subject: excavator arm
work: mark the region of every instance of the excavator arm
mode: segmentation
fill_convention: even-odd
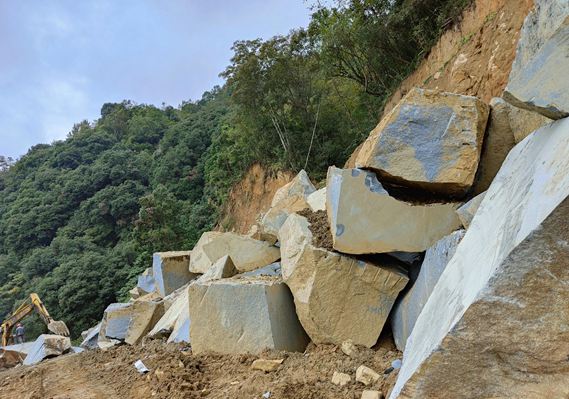
[[[58,335],[67,336],[71,335],[66,325],[63,321],[54,321],[49,314],[49,313],[37,294],[32,293],[27,301],[20,305],[1,325],[2,337],[2,346],[7,346],[11,337],[12,331],[15,325],[34,311],[35,309],[40,317],[47,326],[48,330]]]

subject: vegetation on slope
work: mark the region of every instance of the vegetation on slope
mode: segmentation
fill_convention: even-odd
[[[212,228],[230,187],[236,182],[254,160],[272,168],[307,169],[314,178],[323,177],[329,164],[341,165],[376,122],[384,101],[470,0],[353,0],[328,6],[317,4],[309,27],[267,40],[236,41],[231,63],[222,74],[227,84],[204,94],[200,101],[183,103],[179,108],[138,105],[128,102],[103,105],[100,118],[91,124],[85,121],[76,125],[66,140],[34,147],[13,165],[3,162],[0,168],[0,315],[6,315],[32,291],[38,292],[55,318],[65,320],[75,336],[98,321],[107,304],[125,299],[138,274],[150,265],[152,252],[192,247],[202,232]],[[43,327],[36,320],[27,330],[37,334]]]

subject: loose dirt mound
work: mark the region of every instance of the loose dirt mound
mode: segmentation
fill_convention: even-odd
[[[160,341],[152,341],[144,345],[117,347],[106,352],[94,351],[52,359],[34,367],[21,367],[0,373],[0,397],[77,399],[90,398],[171,398],[260,398],[267,392],[271,393],[270,398],[313,399],[360,398],[363,389],[376,389],[387,393],[395,382],[397,371],[384,375],[384,371],[390,367],[392,361],[401,357],[401,353],[396,350],[391,339],[382,338],[377,350],[361,348],[354,357],[345,356],[339,348],[330,345],[310,346],[305,353],[266,352],[260,356],[246,355],[192,354],[190,349],[176,344],[164,344]],[[355,371],[362,363],[382,374],[382,378],[371,388],[355,382]],[[279,370],[269,373],[250,369],[252,362],[259,357],[275,359],[285,359]],[[352,375],[352,382],[342,388],[330,383],[334,370]],[[148,374],[140,375],[132,364],[139,359],[151,370]]]

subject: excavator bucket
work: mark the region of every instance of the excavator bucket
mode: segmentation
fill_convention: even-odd
[[[66,336],[66,337],[70,335],[69,329],[63,321],[51,321],[48,325],[48,330],[52,332],[57,335]]]

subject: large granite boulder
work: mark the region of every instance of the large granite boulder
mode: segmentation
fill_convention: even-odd
[[[465,230],[458,230],[440,240],[433,246],[427,250],[417,278],[410,289],[397,301],[392,312],[391,323],[394,340],[396,345],[399,350],[404,351],[407,340],[422,309],[427,301],[439,278],[450,260],[453,256],[459,243],[464,236]]]
[[[227,279],[191,284],[189,292],[189,307],[192,320],[190,327],[190,335],[193,353],[208,351],[223,353],[259,353],[266,349],[293,351],[304,351],[309,340],[298,320],[290,291],[279,277],[266,277],[253,278]]]
[[[529,134],[551,121],[551,120],[538,113],[516,107],[499,98],[493,98],[490,103],[491,109],[478,171],[473,189],[473,193],[477,194],[487,190],[500,168],[506,157],[515,144],[519,142]]]
[[[306,172],[302,169],[296,177],[277,191],[274,196],[271,203],[271,207],[263,216],[259,224],[261,230],[261,234],[269,239],[268,241],[272,243],[276,241],[279,230],[289,214],[294,213],[310,208],[308,201],[308,197],[316,192],[315,188],[312,184]]]
[[[294,179],[279,189],[277,191],[273,197],[271,204],[271,207],[275,207],[278,203],[287,198],[294,197],[300,197],[305,198],[312,193],[316,191],[307,174],[304,170],[301,170]]]
[[[147,268],[138,278],[137,285],[140,295],[145,295],[139,291],[141,291],[145,293],[150,293],[156,291],[156,286],[155,281],[153,275],[153,268]]]
[[[23,362],[24,365],[32,365],[38,363],[47,358],[52,357],[59,356],[71,350],[71,343],[70,338],[51,334],[42,334],[37,338]]]
[[[533,11],[527,16],[521,31],[517,49],[516,58],[512,66],[508,83],[503,95],[507,101],[519,107],[533,110],[553,119],[557,119],[569,116],[569,59],[567,55],[569,51],[569,0],[537,0]]]
[[[137,301],[126,303],[118,303],[110,304],[106,309],[99,330],[97,345],[102,349],[120,342],[125,342],[132,345],[139,343],[142,338],[148,333],[161,318],[164,314],[164,302],[142,301]]]
[[[172,251],[170,252],[161,252],[153,254],[153,275],[155,282],[157,291],[163,298],[199,276],[189,271],[190,260],[192,251]]]
[[[331,166],[328,171],[327,184],[327,211],[334,247],[338,251],[351,254],[382,253],[398,251],[409,252],[423,252],[443,237],[460,228],[461,224],[456,213],[456,204],[452,203],[441,204],[415,205],[392,198],[379,182],[373,172],[357,169],[340,169]]]
[[[224,278],[228,278],[232,277],[238,273],[238,272],[230,256],[226,255],[217,260],[208,270],[196,280],[200,282],[204,282],[216,280]]]
[[[291,215],[281,229],[282,275],[293,294],[298,316],[306,331],[314,343],[333,343],[338,345],[347,340],[351,340],[355,344],[370,347],[375,344],[397,296],[409,280],[393,258],[387,256],[377,264],[356,259],[316,247],[312,244],[313,238],[307,219],[299,215]]]
[[[265,266],[274,262],[280,258],[280,252],[278,248],[264,241],[260,241],[247,236],[237,234],[228,232],[217,235],[202,247],[203,256],[200,262],[204,274],[212,267],[216,261],[225,256],[229,256],[233,262],[236,269],[240,272],[250,271]]]
[[[148,336],[153,338],[162,337],[168,337],[168,342],[180,342],[182,341],[189,342],[189,325],[190,321],[189,314],[188,287],[182,288],[171,305],[160,319],[156,323],[152,328],[148,334]],[[172,333],[176,329],[176,334]]]
[[[101,325],[101,323],[99,323],[93,327],[82,333],[83,340],[79,347],[86,349],[94,349],[98,348],[98,342]]]
[[[312,212],[316,212],[322,210],[326,210],[326,195],[327,189],[324,187],[314,192],[307,197],[307,201],[310,208]]]
[[[376,171],[384,181],[447,195],[463,195],[473,184],[479,161],[489,109],[487,105],[474,97],[414,88],[401,101],[394,109],[383,118],[364,143],[356,159],[356,166]]]
[[[203,247],[214,239],[221,236],[224,233],[215,231],[211,231],[203,233],[193,249],[189,267],[190,272],[195,273],[204,273],[211,267],[213,263],[203,251]]]
[[[407,342],[402,367],[390,398],[560,398],[569,396],[569,369],[566,364],[569,347],[569,234],[569,118],[543,127],[529,136],[512,150],[489,189],[470,226],[424,307]]]

